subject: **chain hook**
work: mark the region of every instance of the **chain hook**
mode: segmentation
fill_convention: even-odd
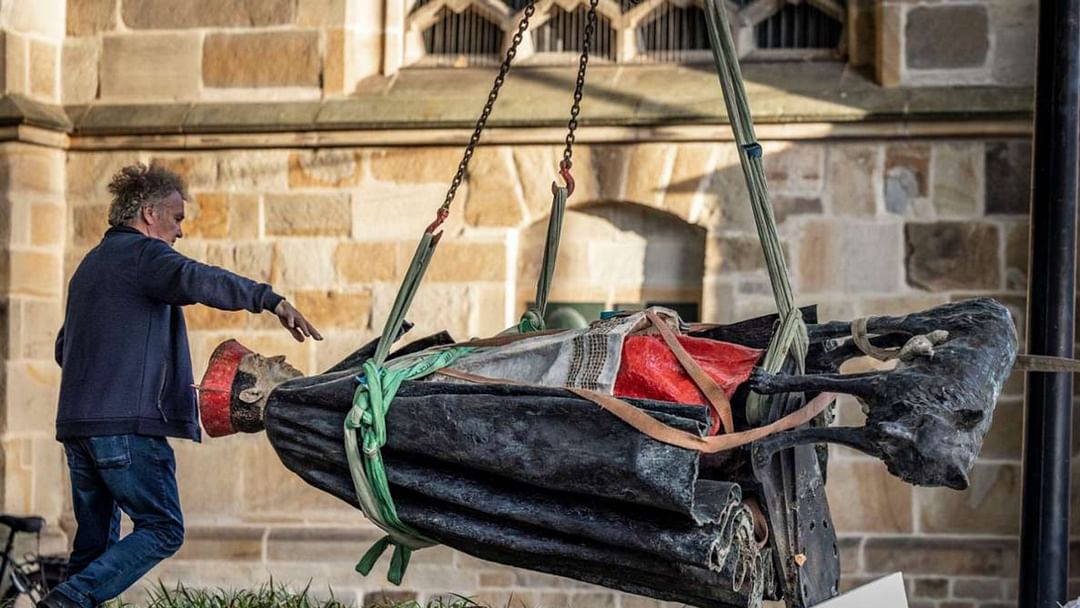
[[[435,220],[425,228],[425,233],[433,234],[449,216],[449,208],[445,206],[438,208]]]
[[[573,193],[575,189],[575,181],[570,172],[572,166],[572,162],[564,159],[560,164],[559,174],[563,179],[566,185],[567,193],[567,198],[569,198]],[[558,186],[557,182],[553,180],[551,188],[553,195],[557,194]]]

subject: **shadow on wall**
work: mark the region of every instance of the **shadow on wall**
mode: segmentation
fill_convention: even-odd
[[[598,311],[609,309],[630,309],[652,304],[680,305],[684,314],[696,314],[701,304],[706,231],[673,215],[638,204],[623,202],[601,202],[569,209],[565,218],[550,301],[564,308],[571,308],[588,320],[595,319]],[[517,306],[522,309],[535,297],[535,280],[539,273],[546,238],[547,222],[546,217],[523,229],[518,256]],[[570,311],[561,311],[560,315],[571,315]]]

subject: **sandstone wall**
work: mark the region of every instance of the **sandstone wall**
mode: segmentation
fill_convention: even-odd
[[[359,79],[377,72],[381,62],[382,4],[368,0],[269,0],[162,2],[155,0],[67,0],[66,36],[63,40],[63,95],[65,103],[110,102],[151,102],[205,100],[257,100],[308,99],[350,93]],[[64,14],[62,10],[50,13],[55,18]]]
[[[877,4],[877,81],[886,86],[948,86],[982,84],[999,84],[1009,86],[1031,85],[1034,81],[1037,4],[1034,0],[880,0]]]
[[[301,307],[328,336],[327,342],[296,344],[268,314],[222,313],[195,306],[187,311],[197,375],[217,342],[232,336],[267,354],[283,353],[308,374],[325,368],[379,331],[417,237],[441,202],[461,151],[456,147],[237,150],[170,152],[68,152],[66,173],[69,214],[66,272],[97,239],[104,226],[106,180],[115,169],[136,159],[163,163],[186,175],[192,193],[187,234],[177,247],[196,257],[271,282]],[[976,295],[991,295],[1009,304],[1022,327],[1025,283],[1027,176],[1028,145],[1021,140],[956,140],[888,141],[766,141],[767,171],[799,301],[818,304],[823,319],[909,311]],[[350,567],[377,534],[354,510],[309,488],[281,467],[262,435],[208,440],[203,446],[177,442],[181,491],[191,529],[182,553],[157,569],[151,576],[203,585],[236,585],[269,578],[333,587],[340,596],[420,598],[458,592],[502,605],[510,595],[531,605],[646,607],[655,602],[482,562],[443,548],[420,551],[402,589],[387,587],[381,570],[364,580]],[[566,225],[567,244],[553,300],[618,302],[652,297],[664,285],[702,305],[704,319],[727,321],[767,312],[773,303],[731,143],[581,145],[575,150],[577,189]],[[835,450],[828,492],[842,543],[846,587],[900,568],[907,574],[916,607],[1007,606],[1014,596],[1020,492],[1021,383],[1009,385],[967,492],[912,488],[888,476],[882,464],[847,450]],[[471,178],[460,191],[443,243],[414,305],[415,337],[445,327],[457,336],[488,335],[513,322],[532,292],[557,150],[546,145],[480,148]],[[694,278],[678,268],[678,246],[647,264],[640,245],[646,232],[657,244],[679,242],[704,260]],[[859,423],[858,405],[843,403],[841,423]],[[598,294],[596,285],[622,285]]]
[[[0,393],[6,406],[0,424],[0,468],[3,476],[0,485],[0,508],[9,513],[39,513],[55,524],[68,509],[61,447],[53,440],[59,370],[53,359],[55,333],[62,321],[63,261],[67,212],[64,203],[64,153],[59,150],[17,143],[0,143],[0,358],[4,367],[0,371]],[[48,536],[50,550],[63,550],[67,542],[54,525]]]

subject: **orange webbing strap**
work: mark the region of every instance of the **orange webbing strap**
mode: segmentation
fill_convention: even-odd
[[[730,401],[719,385],[703,370],[681,344],[670,327],[652,311],[645,311],[646,317],[658,331],[666,344],[686,372],[708,401],[713,411],[719,417],[724,434],[730,434],[735,432]]]
[[[569,392],[596,404],[647,436],[657,441],[682,448],[710,454],[740,447],[778,432],[792,429],[807,423],[824,410],[836,397],[830,393],[822,393],[799,409],[770,424],[745,431],[715,436],[703,437],[671,427],[655,419],[647,413],[620,399],[594,391],[576,388],[566,388]],[[518,386],[539,386],[515,381],[491,378],[442,367],[434,373],[478,384],[502,384]]]

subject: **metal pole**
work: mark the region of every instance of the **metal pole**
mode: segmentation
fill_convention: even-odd
[[[1078,144],[1080,36],[1080,0],[1040,0],[1039,13],[1033,154],[1027,335],[1029,353],[1073,357],[1074,332],[1075,271],[1078,167]],[[1025,429],[1019,587],[1019,606],[1034,608],[1054,608],[1066,602],[1068,569],[1072,392],[1073,375],[1062,373],[1029,373],[1025,393]]]

